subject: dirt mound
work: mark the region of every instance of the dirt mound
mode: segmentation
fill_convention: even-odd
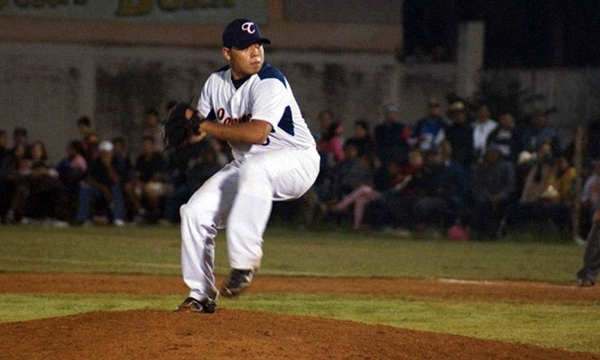
[[[508,300],[535,302],[581,302],[588,301],[597,302],[600,298],[600,286],[581,288],[535,282],[483,281],[463,281],[387,278],[334,278],[312,277],[272,277],[258,274],[249,291],[253,293],[297,293],[362,294],[384,296],[407,296],[449,299],[487,300],[491,301]],[[71,274],[6,274],[0,274],[0,293],[97,293],[152,294],[160,295],[179,294],[185,295],[188,291],[180,277],[168,276],[133,275]]]
[[[81,315],[0,325],[0,359],[78,359],[170,359],[208,359],[212,360],[229,359],[472,359],[538,359],[542,360],[559,359],[600,359],[594,355],[493,341],[479,340],[466,337],[399,329],[390,327],[319,318],[281,315],[221,309],[214,315],[153,311],[103,312],[89,313]]]

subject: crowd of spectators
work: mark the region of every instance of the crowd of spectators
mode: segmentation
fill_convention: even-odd
[[[370,227],[422,231],[427,227],[446,230],[451,237],[465,238],[470,228],[482,237],[495,238],[534,222],[550,223],[559,230],[570,231],[576,203],[580,204],[583,234],[600,199],[600,119],[590,122],[585,131],[582,172],[578,174],[573,164],[575,145],[563,146],[555,130],[547,124],[547,115],[537,112],[528,123],[508,113],[501,113],[495,121],[487,104],[480,104],[471,115],[463,102],[451,103],[445,111],[441,102],[433,97],[428,101],[426,114],[412,126],[398,120],[396,107],[390,105],[384,108],[385,117],[372,129],[367,120],[356,120],[349,134],[330,111],[322,111],[318,117],[319,128],[314,133],[321,159],[321,170],[315,186],[299,201],[294,209],[274,207],[285,217],[297,216],[307,223],[317,215],[328,221],[348,222],[355,230]],[[15,223],[41,222],[61,226],[111,223],[115,225],[156,223],[171,224],[179,221],[179,209],[206,180],[232,159],[226,143],[209,138],[169,153],[162,150],[160,117],[156,110],[149,109],[141,133],[141,153],[133,159],[127,149],[127,139],[120,137],[109,140],[100,138],[94,131],[89,117],[80,118],[76,123],[82,138],[68,142],[64,159],[54,166],[50,165],[43,141],[29,142],[27,129],[20,127],[14,129],[12,145],[9,149],[6,130],[0,130],[0,217],[2,222]],[[575,198],[576,179],[582,180],[581,197]]]
[[[471,115],[463,102],[454,102],[444,111],[440,101],[432,97],[427,104],[427,114],[412,127],[398,120],[394,106],[386,106],[384,119],[371,130],[366,121],[355,121],[352,135],[344,141],[341,126],[328,110],[319,115],[320,133],[316,137],[322,158],[321,171],[315,190],[329,219],[348,219],[353,229],[358,230],[365,226],[421,231],[428,226],[446,230],[449,237],[466,238],[470,229],[483,238],[499,238],[512,229],[520,229],[535,223],[551,226],[560,231],[571,231],[577,201],[581,211],[581,233],[585,234],[589,228],[592,214],[600,199],[600,119],[590,122],[586,129],[582,148],[583,165],[578,175],[574,165],[575,145],[563,146],[555,130],[547,124],[547,114],[536,112],[529,121],[517,121],[513,114],[506,112],[493,119],[488,104],[479,104]],[[576,198],[577,179],[584,183],[580,198]]]

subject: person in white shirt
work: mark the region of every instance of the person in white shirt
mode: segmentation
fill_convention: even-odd
[[[229,65],[212,73],[203,87],[197,109],[201,117],[207,119],[199,125],[201,134],[228,141],[235,159],[203,184],[181,209],[182,255],[182,269],[184,281],[190,289],[189,297],[178,307],[179,311],[213,313],[219,293],[215,285],[214,269],[215,239],[218,228],[226,228],[227,244],[231,271],[219,292],[226,297],[237,296],[249,286],[255,272],[261,266],[263,236],[272,208],[272,202],[299,198],[312,186],[318,174],[320,160],[314,140],[303,118],[288,81],[281,72],[264,61],[263,44],[270,44],[269,40],[262,37],[257,25],[249,19],[235,19],[224,29],[222,53]]]
[[[496,129],[498,125],[495,121],[490,118],[490,113],[489,106],[485,104],[480,104],[477,110],[477,119],[473,126],[473,146],[475,153],[475,157],[478,161],[482,160],[486,150],[488,135]]]

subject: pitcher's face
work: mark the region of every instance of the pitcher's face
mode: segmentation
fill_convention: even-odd
[[[238,80],[255,74],[259,72],[264,62],[264,46],[260,43],[255,43],[243,49],[235,47],[229,48],[225,47],[222,49],[225,59],[229,62],[234,80]]]

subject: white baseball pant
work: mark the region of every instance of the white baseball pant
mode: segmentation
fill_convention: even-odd
[[[254,269],[259,267],[261,261],[263,236],[272,208],[272,202],[299,198],[312,186],[319,172],[319,156],[315,149],[291,149],[272,151],[249,156],[241,161],[235,160],[228,164],[204,183],[181,209],[182,261],[182,270],[184,281],[190,289],[190,296],[200,300],[206,298],[214,300],[218,294],[214,274],[215,238],[218,228],[226,228],[226,233],[230,267],[238,269]]]

